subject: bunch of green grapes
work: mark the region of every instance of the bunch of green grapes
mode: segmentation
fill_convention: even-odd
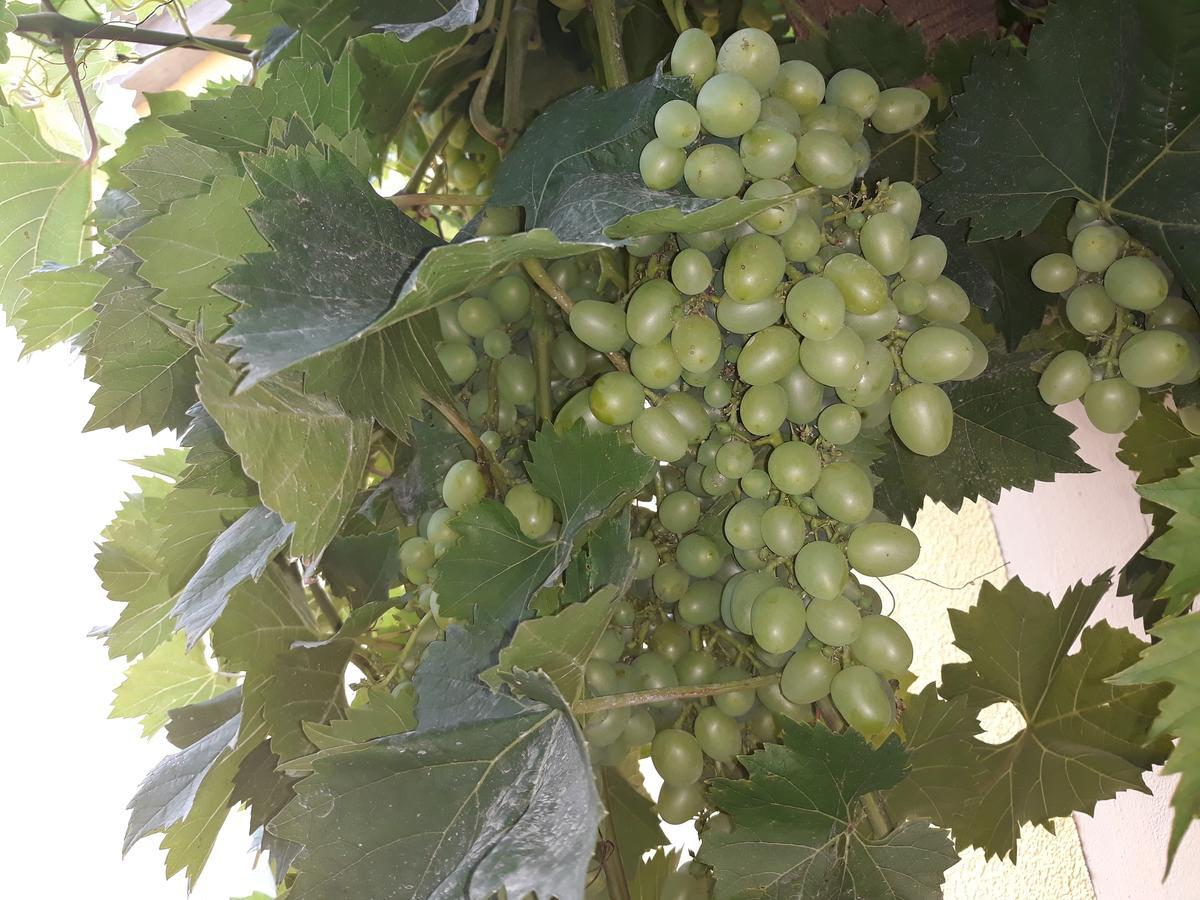
[[[1042,291],[1063,295],[1065,320],[1093,345],[1089,353],[1065,349],[1050,360],[1039,381],[1040,396],[1051,406],[1082,399],[1090,423],[1105,433],[1124,433],[1138,417],[1141,389],[1152,390],[1195,382],[1200,375],[1200,316],[1189,301],[1171,291],[1173,274],[1163,261],[1132,239],[1124,229],[1104,220],[1095,205],[1081,200],[1076,206],[1067,233],[1072,242],[1071,253],[1052,253],[1036,261],[1031,272],[1032,282]],[[1182,408],[1180,417],[1192,432],[1200,434],[1200,407]]]

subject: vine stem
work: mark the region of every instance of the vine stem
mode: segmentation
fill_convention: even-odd
[[[610,778],[606,766],[601,771],[601,781],[607,813],[601,825],[601,835],[608,845],[602,859],[602,867],[605,877],[606,887],[611,900],[630,900],[631,894],[619,851],[619,837],[616,830],[612,812],[614,805],[610,788]]]
[[[415,168],[402,193],[393,196],[393,203],[398,198],[402,199],[413,196],[420,196],[419,191],[421,185],[424,181],[427,172],[446,143],[450,134],[458,123],[460,116],[447,116],[443,126],[432,139],[425,153]]]
[[[616,0],[591,0],[592,13],[596,26],[605,84],[608,89],[623,87],[629,83],[629,78],[622,47],[620,24],[616,7]]]
[[[534,259],[529,259],[522,262],[522,266],[526,272],[542,291],[550,296],[568,318],[576,302],[549,276],[541,261]],[[605,354],[616,370],[627,373],[630,371],[628,362],[620,352],[610,352]]]
[[[522,127],[524,116],[523,99],[524,73],[529,44],[536,22],[536,0],[516,0],[512,10],[508,30],[502,117],[501,124],[507,134],[514,134]]]
[[[476,454],[477,460],[485,465],[486,470],[485,475],[491,483],[495,496],[502,498],[507,488],[507,480],[502,468],[489,448],[484,444],[468,422],[453,406],[435,398],[425,395],[426,401],[443,416],[468,443]]]
[[[735,681],[689,686],[654,689],[597,697],[579,701],[571,705],[571,712],[577,716],[586,715],[611,709],[646,705],[659,702],[694,699],[761,687],[779,682],[779,672]]]
[[[862,805],[876,838],[882,839],[892,832],[894,825],[879,792],[870,792],[859,797]],[[837,711],[829,696],[818,701],[816,705],[821,718],[833,732],[842,732],[848,727],[844,719]]]
[[[64,37],[60,39],[61,52],[80,106],[88,143],[88,153],[81,165],[88,168],[96,162],[100,151],[100,143],[87,97],[80,75],[78,62],[75,56],[75,39]]]
[[[503,128],[498,128],[488,119],[485,107],[507,38],[509,21],[513,0],[503,0],[496,36],[489,58],[469,105],[470,120],[478,133],[495,146],[502,147],[506,144],[507,134]]]
[[[56,12],[41,12],[17,16],[17,25],[13,32],[23,35],[48,35],[59,39],[100,40],[117,41],[173,48],[181,48],[218,51],[244,59],[249,59],[252,54],[251,46],[241,41],[217,38],[199,38],[186,34],[159,31],[117,23],[98,23],[70,18]]]
[[[390,197],[391,202],[400,209],[434,205],[449,206],[479,206],[486,205],[489,199],[487,196],[472,194],[409,193],[399,193]]]
[[[552,331],[544,299],[536,296],[533,301],[532,344],[536,378],[536,410],[540,422],[550,421],[552,414],[552,407],[550,386],[551,380],[551,369]]]

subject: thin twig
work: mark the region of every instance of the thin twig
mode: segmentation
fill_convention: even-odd
[[[425,153],[417,165],[402,191],[402,195],[417,195],[424,180],[427,172],[446,143],[450,134],[461,119],[457,116],[448,116],[442,127],[431,140]]]
[[[88,143],[88,152],[86,158],[82,161],[82,166],[89,167],[95,163],[99,155],[100,145],[86,93],[80,76],[78,64],[74,54],[75,42],[72,38],[60,38],[60,45],[64,61],[79,102]]]
[[[779,672],[735,681],[689,686],[654,689],[609,695],[582,700],[571,705],[571,712],[578,717],[611,709],[645,705],[676,700],[685,700],[718,695],[743,690],[749,690],[779,682]]]
[[[536,23],[536,0],[515,0],[508,29],[509,33],[505,63],[505,76],[502,120],[501,124],[508,134],[513,134],[522,127],[524,118],[523,99],[524,73],[530,38]]]
[[[247,59],[252,55],[252,50],[246,42],[217,38],[198,38],[178,33],[160,31],[131,26],[120,23],[97,23],[69,18],[56,12],[41,12],[17,16],[17,25],[13,32],[21,35],[34,34],[48,35],[59,39],[70,38],[81,40],[105,40],[169,47],[217,51]]]
[[[542,263],[534,258],[522,261],[522,267],[543,292],[550,296],[568,318],[576,303],[549,275]],[[610,352],[605,354],[616,370],[628,373],[630,371],[629,364],[625,357],[619,352]]]
[[[487,65],[472,97],[469,108],[470,119],[477,132],[488,141],[498,147],[505,146],[507,135],[505,130],[494,125],[487,117],[485,106],[506,40],[512,0],[503,0],[501,15],[495,39]]]
[[[536,411],[540,422],[549,421],[552,415],[551,379],[552,333],[544,298],[536,295],[533,299],[531,338],[536,378]]]
[[[481,440],[469,423],[453,406],[435,398],[425,395],[426,401],[445,418],[468,443],[476,455],[477,461],[483,465],[494,496],[502,498],[507,491],[507,478],[502,467],[492,452]]]
[[[409,193],[399,193],[389,198],[393,204],[402,209],[426,206],[479,206],[486,205],[489,199],[487,196],[472,194]]]

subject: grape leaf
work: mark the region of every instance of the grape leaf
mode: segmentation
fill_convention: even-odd
[[[123,681],[116,689],[110,717],[141,719],[143,736],[150,737],[166,724],[169,710],[208,700],[223,693],[234,685],[233,679],[217,672],[206,662],[202,650],[187,651],[182,635],[178,635],[161,644],[126,670]]]
[[[470,25],[475,21],[479,11],[479,0],[418,0],[406,4],[403,11],[392,11],[387,23],[376,25],[377,30],[391,33],[402,41],[409,41],[431,29],[439,29],[447,32]]]
[[[378,738],[407,732],[416,727],[416,722],[412,692],[408,690],[394,695],[379,689],[370,688],[365,692],[366,700],[349,708],[345,718],[335,719],[325,724],[307,722],[303,726],[304,734],[320,751],[364,743]]]
[[[1117,458],[1136,474],[1138,485],[1153,483],[1177,475],[1181,469],[1187,467],[1189,460],[1200,453],[1200,436],[1194,435],[1184,427],[1177,413],[1167,408],[1160,397],[1145,395],[1142,400],[1140,414],[1131,427],[1122,436]]]
[[[945,385],[955,411],[952,442],[944,453],[931,459],[910,452],[889,429],[882,437],[883,451],[873,470],[883,481],[876,489],[876,505],[894,518],[907,517],[911,522],[927,496],[957,512],[964,499],[982,497],[995,502],[1004,488],[1031,489],[1037,481],[1052,481],[1058,473],[1089,473],[1095,470],[1077,456],[1070,423],[1055,414],[1041,399],[1036,388],[1037,376],[1030,367],[1038,354],[993,355],[987,371],[974,380]]]
[[[336,533],[354,500],[366,462],[371,436],[371,421],[349,415],[330,399],[303,392],[296,376],[281,376],[248,389],[239,385],[234,368],[211,354],[198,358],[200,396],[210,414],[220,424],[228,443],[238,452],[246,472],[258,482],[264,504],[279,513],[284,521],[295,524],[290,547],[294,556],[317,557]]]
[[[1154,0],[1132,5],[1118,0],[1063,0],[1047,8],[1044,24],[1034,30],[1026,55],[978,56],[965,92],[953,102],[957,115],[939,129],[937,163],[943,174],[927,186],[931,202],[953,220],[971,219],[971,239],[979,240],[1032,231],[1059,197],[1074,197],[1091,201],[1155,249],[1176,271],[1190,295],[1200,289],[1200,257],[1194,251],[1200,223],[1195,214],[1200,199],[1190,157],[1200,106],[1200,13],[1196,4]]]
[[[222,177],[238,177],[238,166],[219,152],[203,145],[178,137],[175,132],[169,132],[176,135],[173,139],[147,147],[141,155],[123,167],[123,173],[131,181],[130,193],[137,199],[139,212],[144,213],[165,212],[173,202],[197,196],[209,191],[215,180]]]
[[[293,525],[283,523],[278,514],[261,505],[244,513],[213,544],[206,559],[177,598],[172,613],[180,629],[187,637],[187,645],[190,650],[219,618],[227,603],[232,590],[249,579],[258,580],[270,561],[289,539],[294,529]]]
[[[363,80],[359,92],[364,107],[362,122],[366,129],[374,135],[390,135],[406,123],[419,93],[439,66],[461,47],[468,34],[465,29],[452,30],[430,29],[406,42],[386,34],[368,34],[355,39],[350,45],[348,55],[352,55]],[[399,6],[393,4],[389,11],[393,16]]]
[[[82,333],[95,322],[94,301],[109,279],[93,267],[95,259],[78,265],[67,267],[52,266],[38,269],[21,280],[22,292],[9,309],[8,319],[23,343],[22,355],[46,348]]]
[[[239,685],[221,694],[205,701],[170,710],[165,729],[168,740],[178,748],[183,749],[193,744],[234,716],[242,709],[243,696],[242,687]]]
[[[925,43],[918,28],[906,28],[896,20],[891,10],[885,7],[877,14],[861,8],[848,15],[830,18],[826,51],[830,65],[829,73],[846,68],[855,68],[868,72],[883,88],[905,85],[921,77],[926,72],[926,56]]]
[[[618,767],[604,767],[601,774],[607,813],[613,818],[613,827],[617,837],[623,866],[633,882],[637,880],[640,862],[644,854],[669,843],[662,829],[655,805],[646,792],[638,763],[627,761]]]
[[[10,310],[21,294],[20,280],[46,262],[70,266],[80,261],[84,249],[83,225],[90,199],[90,169],[79,160],[52,147],[40,134],[34,111],[0,105],[0,236],[0,308]]]
[[[1172,564],[1171,572],[1158,590],[1158,597],[1168,599],[1166,615],[1174,615],[1189,610],[1200,591],[1200,556],[1196,553],[1200,543],[1200,454],[1192,459],[1190,467],[1181,470],[1176,476],[1150,484],[1139,485],[1136,489],[1143,498],[1173,511],[1165,532],[1155,539],[1144,551],[1145,556]]]
[[[422,514],[444,505],[440,488],[445,475],[453,464],[469,455],[469,446],[454,430],[424,419],[413,422],[413,437],[409,443],[398,448],[394,463],[394,473],[377,485],[359,512],[373,522],[378,521],[382,514],[381,509],[389,504],[398,511],[406,523],[414,524]]]
[[[710,796],[718,808],[732,816],[733,828],[729,834],[705,834],[698,859],[713,868],[716,900],[750,895],[781,900],[794,897],[938,898],[946,869],[958,861],[947,833],[924,822],[904,823],[883,839],[865,839],[857,830],[856,801],[868,792],[894,787],[904,776],[906,754],[894,735],[875,750],[857,732],[832,733],[823,725],[803,725],[784,720],[781,744],[768,744],[741,760],[749,776],[741,781],[722,778],[710,782]]]
[[[465,724],[475,724],[487,719],[500,719],[519,714],[523,708],[521,703],[511,696],[484,688],[479,676],[497,662],[497,654],[502,638],[497,629],[467,629],[459,625],[450,625],[443,639],[432,643],[426,648],[413,678],[417,693],[416,718],[422,730],[443,730]]]
[[[212,644],[213,653],[221,660],[223,670],[258,671],[270,664],[276,655],[289,649],[294,642],[317,639],[316,624],[295,575],[277,565],[268,567],[263,578],[256,582],[246,582],[234,590],[224,612],[213,627]]]
[[[398,552],[400,543],[399,531],[393,530],[381,533],[335,537],[323,555],[320,564],[322,574],[333,593],[348,599],[354,607],[360,608],[378,601],[386,601],[391,586],[399,580],[400,564]]]
[[[18,27],[17,15],[7,8],[7,0],[0,0],[0,64],[7,63],[11,57],[11,51],[8,45],[8,35]]]
[[[678,849],[667,850],[666,848],[657,850],[644,861],[637,859],[633,875],[629,882],[630,900],[660,900],[663,884],[667,877],[678,870],[682,852]]]
[[[295,863],[299,873],[288,894],[295,900],[336,895],[411,898],[435,896],[489,896],[498,891],[581,900],[601,810],[584,741],[568,709],[544,675],[520,673],[523,685],[555,702],[530,704],[506,716],[395,735],[317,754],[311,774],[297,785],[297,796],[268,827],[277,835],[305,846]],[[405,816],[386,815],[387,809],[404,809]],[[476,690],[491,695],[481,684]]]
[[[1114,628],[1104,621],[1084,629],[1109,586],[1109,572],[1087,585],[1080,583],[1068,590],[1056,608],[1048,596],[1032,591],[1015,578],[1002,589],[983,583],[977,604],[968,611],[949,611],[955,644],[971,661],[943,666],[941,694],[952,700],[961,696],[977,708],[1008,700],[1024,718],[1025,728],[1001,744],[975,743],[987,775],[977,781],[978,802],[954,827],[958,845],[981,847],[987,856],[1016,858],[1020,827],[1027,822],[1049,827],[1050,819],[1080,811],[1090,814],[1096,803],[1127,789],[1149,792],[1141,780],[1144,772],[1167,757],[1169,743],[1149,740],[1149,729],[1164,691],[1161,687],[1115,687],[1104,680],[1131,665],[1145,645],[1126,630]],[[1082,641],[1078,653],[1067,655],[1078,638]]]
[[[1162,702],[1151,732],[1152,736],[1170,735],[1178,739],[1163,770],[1164,775],[1181,774],[1172,798],[1175,814],[1168,849],[1168,871],[1183,838],[1193,820],[1200,817],[1200,658],[1195,651],[1200,642],[1200,613],[1192,613],[1183,617],[1165,619],[1154,626],[1150,634],[1156,641],[1143,650],[1140,658],[1127,669],[1110,677],[1109,682],[1119,685],[1170,685],[1170,692]]]
[[[259,671],[247,676],[245,691],[249,702],[261,703],[264,717],[271,733],[270,748],[283,764],[312,752],[316,746],[307,739],[303,723],[325,724],[328,720],[345,718],[346,712],[345,687],[345,669],[354,644],[348,640],[338,640],[310,647],[296,647],[278,655],[266,665],[259,663]]]

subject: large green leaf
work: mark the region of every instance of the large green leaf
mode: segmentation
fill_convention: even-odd
[[[182,635],[177,635],[171,640],[163,643],[127,669],[123,681],[115,690],[111,716],[140,719],[144,736],[151,736],[166,724],[170,710],[209,700],[234,686],[233,679],[214,670],[205,659],[202,650],[188,651]]]
[[[980,497],[996,502],[1003,488],[1031,489],[1037,481],[1052,481],[1059,473],[1087,473],[1095,470],[1076,455],[1077,446],[1072,439],[1073,426],[1044,403],[1036,389],[1037,375],[1030,368],[1037,354],[1024,354],[994,355],[988,369],[974,380],[945,385],[954,408],[953,438],[947,450],[936,458],[923,457],[908,450],[890,430],[882,436],[883,451],[873,470],[883,480],[876,490],[876,506],[897,518],[904,516],[912,520],[927,496],[957,511],[964,500]]]
[[[9,308],[9,324],[14,325],[23,344],[22,355],[43,349],[78,335],[95,322],[94,302],[100,291],[108,281],[108,277],[95,270],[94,259],[78,265],[66,267],[49,267],[36,270],[21,281],[22,292]]]
[[[1155,642],[1143,650],[1140,659],[1129,668],[1111,677],[1109,681],[1121,685],[1169,685],[1170,693],[1162,702],[1152,730],[1153,735],[1171,735],[1178,740],[1162,773],[1181,775],[1172,798],[1175,814],[1168,850],[1168,866],[1173,859],[1183,837],[1195,818],[1200,817],[1200,653],[1200,613],[1194,613],[1175,619],[1164,619],[1150,631]]]
[[[1166,614],[1172,615],[1189,610],[1200,593],[1200,554],[1196,553],[1200,545],[1200,454],[1192,459],[1190,467],[1181,470],[1175,477],[1148,484],[1139,485],[1136,490],[1143,498],[1173,511],[1165,532],[1158,537],[1143,551],[1145,556],[1169,563],[1172,567],[1165,581],[1158,589],[1158,597],[1168,599]]]
[[[926,72],[926,53],[925,44],[919,28],[906,28],[897,21],[890,9],[885,7],[878,15],[862,7],[848,15],[831,17],[826,34],[813,34],[802,42],[782,48],[783,56],[810,60],[828,76],[841,69],[856,68],[867,72],[884,87],[901,86],[921,77]]]
[[[1121,438],[1117,458],[1136,474],[1138,485],[1150,484],[1177,475],[1182,468],[1188,467],[1189,460],[1200,453],[1200,437],[1191,433],[1181,422],[1178,414],[1163,404],[1162,398],[1146,395],[1142,401],[1140,415]]]
[[[393,695],[378,689],[368,689],[365,700],[348,709],[345,718],[332,720],[326,724],[304,723],[303,730],[310,742],[321,751],[363,743],[379,738],[411,731],[416,725],[412,691],[408,690]]]
[[[363,77],[360,94],[365,107],[362,118],[367,131],[376,135],[391,135],[404,126],[419,93],[439,65],[460,48],[467,35],[466,29],[448,30],[430,29],[406,42],[386,34],[363,35],[352,42],[347,54],[352,56]],[[398,6],[392,6],[392,12],[398,11]]]
[[[277,565],[268,568],[264,576],[257,582],[247,582],[234,590],[224,612],[213,627],[212,649],[226,671],[263,671],[269,669],[276,655],[288,650],[295,642],[313,640],[318,637],[315,620],[308,606],[295,574]]]
[[[996,238],[1033,230],[1059,197],[1077,197],[1096,203],[1117,222],[1152,246],[1179,274],[1186,289],[1194,295],[1200,287],[1200,255],[1194,250],[1200,230],[1200,194],[1191,159],[1200,107],[1200,5],[1193,0],[1147,0],[1136,4],[1115,0],[1062,0],[1048,7],[1043,25],[1035,29],[1026,55],[978,56],[965,93],[955,100],[956,117],[940,128],[936,161],[944,174],[929,184],[930,199],[953,219],[970,219],[972,239]]]
[[[309,753],[316,747],[309,741],[304,728],[305,723],[323,724],[333,719],[342,719],[346,714],[345,685],[345,669],[354,644],[350,640],[340,640],[309,647],[295,647],[275,657],[268,666],[259,665],[260,671],[247,676],[245,689],[248,702],[262,703],[264,716],[271,733],[270,748],[283,764]]]
[[[295,376],[282,376],[246,389],[238,388],[235,369],[215,356],[202,356],[198,362],[200,377],[199,391],[206,409],[219,422],[229,444],[238,452],[246,472],[258,482],[264,504],[279,513],[284,521],[295,525],[290,549],[298,557],[318,556],[338,530],[354,500],[366,462],[371,436],[371,421],[349,415],[334,402],[318,395],[304,393]]]
[[[781,744],[768,744],[741,760],[749,776],[744,780],[715,779],[709,790],[714,803],[733,818],[733,830],[727,834],[705,834],[699,860],[713,867],[717,899],[752,896],[782,900],[795,897],[884,898],[915,900],[939,897],[945,870],[958,861],[947,833],[924,822],[905,823],[881,839],[866,839],[858,832],[858,802],[864,794],[896,786],[904,776],[906,755],[895,735],[875,750],[857,732],[832,733],[823,725],[803,725],[784,720]]]
[[[975,781],[978,802],[956,822],[954,833],[959,846],[978,846],[988,855],[1016,858],[1020,827],[1027,822],[1050,828],[1052,818],[1078,812],[1091,813],[1097,803],[1127,789],[1149,792],[1142,780],[1144,772],[1167,757],[1168,742],[1150,739],[1149,730],[1165,690],[1158,686],[1118,687],[1104,680],[1131,665],[1146,645],[1128,632],[1102,621],[1084,630],[1110,583],[1106,573],[1087,586],[1080,582],[1066,592],[1057,608],[1048,596],[1034,592],[1015,579],[1000,590],[985,582],[974,608],[949,612],[956,645],[971,661],[943,666],[941,694],[949,698],[964,697],[976,709],[1007,700],[1023,716],[1025,727],[1003,744],[974,742],[986,774]],[[1078,638],[1080,650],[1067,655]]]
[[[130,193],[137,199],[140,213],[166,212],[171,203],[208,192],[215,180],[224,176],[237,177],[239,166],[226,156],[206,146],[183,139],[172,131],[173,138],[149,146],[136,158],[124,166],[122,171],[131,183]]]

